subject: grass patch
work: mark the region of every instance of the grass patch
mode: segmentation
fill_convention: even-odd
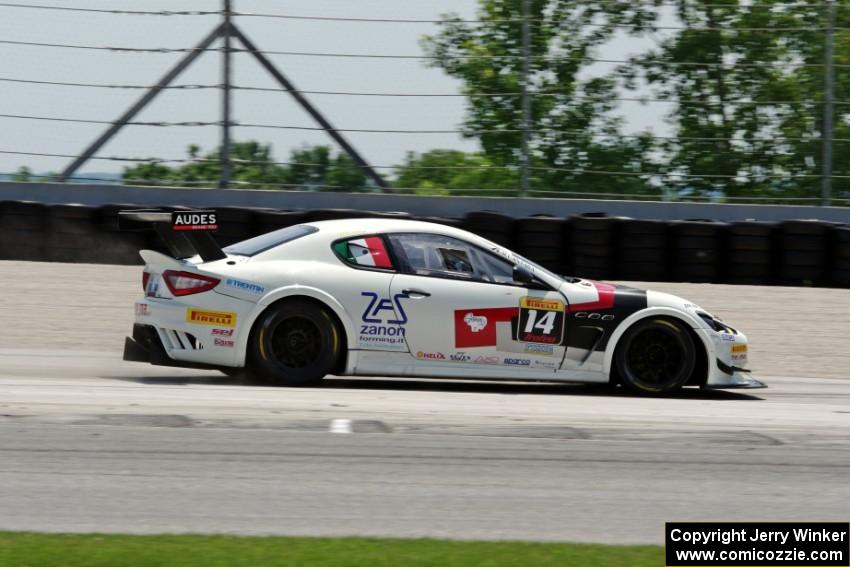
[[[0,566],[29,567],[161,567],[173,565],[183,567],[277,567],[341,567],[364,566],[374,567],[465,566],[501,567],[534,566],[602,567],[606,566],[657,567],[664,564],[663,549],[657,546],[619,546],[584,544],[513,542],[473,542],[425,539],[253,537],[190,535],[166,535],[142,536],[87,534],[55,534],[0,532]]]

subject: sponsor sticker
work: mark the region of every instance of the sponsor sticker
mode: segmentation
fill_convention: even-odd
[[[367,298],[367,303],[362,313],[359,331],[359,343],[361,347],[382,350],[406,351],[405,327],[408,321],[402,302],[409,297],[404,293],[396,294],[390,298],[382,296],[374,292],[361,292],[361,296]]]
[[[485,356],[483,355],[478,357],[474,361],[474,363],[479,364],[490,364],[494,365],[499,364],[499,356]]]
[[[736,336],[732,334],[724,333],[720,333],[720,338],[725,341],[733,342],[736,340]]]
[[[234,341],[232,340],[227,339],[215,338],[213,343],[217,346],[228,348],[233,348],[234,346]]]
[[[186,319],[187,322],[193,324],[232,328],[236,327],[237,314],[233,312],[210,311],[193,308],[187,308]]]
[[[159,288],[159,281],[158,276],[151,276],[146,287],[145,292],[145,296],[156,296],[158,292]]]
[[[176,211],[172,213],[172,228],[176,231],[213,231],[218,229],[217,216],[215,211],[207,210],[202,211]]]
[[[454,311],[455,349],[462,349],[480,347],[497,346],[497,327],[506,325],[509,329],[512,319],[516,319],[518,312],[517,307],[499,307],[495,308],[461,309]]]
[[[525,297],[520,299],[520,307],[526,309],[533,309],[555,311],[564,311],[564,304],[557,300],[553,300],[538,298]]]
[[[145,317],[150,315],[149,305],[146,303],[135,303],[135,316],[140,317]]]
[[[383,238],[376,236],[370,236],[343,242],[339,242],[334,245],[335,251],[349,263],[369,267],[388,269],[393,268],[389,255],[384,245]]]
[[[483,315],[476,315],[471,312],[464,315],[463,321],[469,326],[471,333],[477,333],[483,330],[487,327],[488,321],[487,317]]]
[[[737,344],[731,346],[731,359],[732,363],[740,366],[746,364],[748,355],[747,356],[748,346],[745,344]]]
[[[234,329],[212,329],[211,334],[214,336],[218,336],[229,337],[233,335],[234,331]]]
[[[537,355],[550,356],[554,356],[554,346],[550,344],[532,343],[526,343],[525,346],[525,353]]]
[[[261,295],[265,293],[265,287],[259,284],[253,283],[231,278],[227,278],[224,283],[226,287],[232,288],[236,290],[254,294]]]
[[[450,355],[449,359],[456,362],[468,362],[471,360],[471,356],[464,352],[457,352]]]
[[[532,367],[538,368],[551,369],[557,368],[555,362],[547,361],[532,360]]]
[[[563,341],[564,315],[565,305],[562,301],[540,298],[525,297],[520,299],[519,320],[517,330],[517,340],[521,342],[560,345]]]
[[[417,358],[423,359],[436,360],[445,360],[446,358],[444,354],[439,352],[429,352],[417,351]]]
[[[528,359],[510,358],[506,358],[502,361],[505,365],[524,366],[530,366],[532,360]]]

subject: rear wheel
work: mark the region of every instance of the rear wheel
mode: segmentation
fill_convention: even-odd
[[[665,318],[652,318],[637,323],[626,332],[617,347],[614,360],[622,385],[633,392],[654,395],[666,394],[679,389],[688,381],[694,369],[696,356],[695,345],[687,329],[677,320]]]
[[[284,386],[304,386],[316,384],[335,367],[342,351],[342,335],[338,324],[328,310],[315,302],[295,299],[274,306],[262,315],[250,344],[250,354],[253,368],[269,382]]]

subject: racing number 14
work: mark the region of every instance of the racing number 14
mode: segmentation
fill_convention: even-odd
[[[517,340],[522,342],[541,343],[555,345],[559,345],[563,342],[564,305],[561,301],[525,297],[521,301]]]
[[[551,335],[555,324],[557,312],[553,311],[544,312],[544,314],[538,321],[537,318],[538,310],[528,310],[528,319],[524,331],[526,333],[533,333],[534,329],[538,329],[545,335]]]

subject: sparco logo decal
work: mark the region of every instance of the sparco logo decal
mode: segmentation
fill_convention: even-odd
[[[225,327],[232,328],[236,326],[237,314],[232,312],[223,312],[209,311],[191,308],[187,308],[186,321],[193,324],[207,325],[219,327]]]

